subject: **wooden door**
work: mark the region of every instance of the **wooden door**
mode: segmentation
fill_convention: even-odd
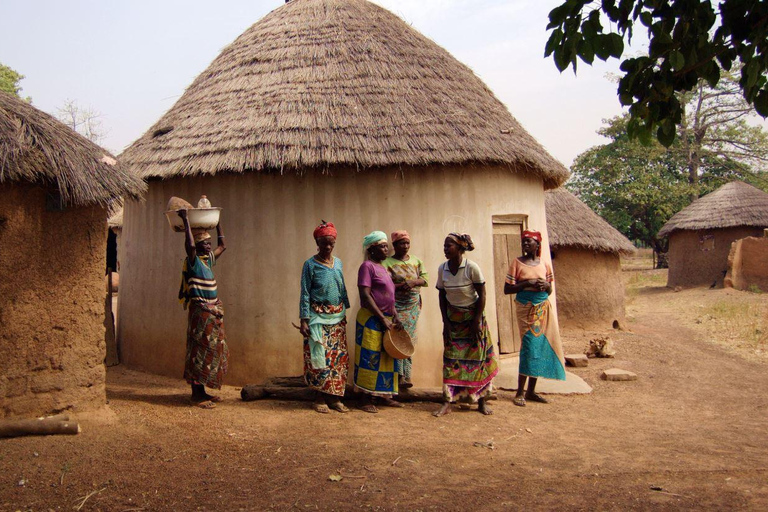
[[[522,255],[521,238],[524,220],[515,218],[498,222],[494,218],[493,229],[494,277],[499,343],[499,350],[502,354],[519,352],[521,344],[514,304],[514,295],[504,295],[504,282],[510,265],[514,258]]]

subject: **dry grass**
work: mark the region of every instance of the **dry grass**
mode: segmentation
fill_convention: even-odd
[[[700,317],[695,322],[704,326],[710,341],[738,349],[748,351],[760,356],[768,356],[768,304],[764,301],[755,301],[753,297],[744,298],[737,296],[719,300],[713,304],[702,308]]]

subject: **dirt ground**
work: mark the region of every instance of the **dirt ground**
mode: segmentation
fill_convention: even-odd
[[[615,341],[616,359],[592,359],[588,368],[571,369],[595,388],[591,395],[552,397],[552,403],[514,407],[507,392],[500,392],[493,416],[483,417],[475,411],[457,411],[441,419],[430,416],[437,404],[409,404],[403,409],[384,409],[377,415],[361,413],[318,415],[304,403],[279,401],[241,402],[238,388],[224,388],[225,400],[215,411],[189,407],[184,382],[115,367],[108,371],[108,408],[79,418],[83,431],[77,436],[30,437],[0,440],[0,510],[98,510],[121,511],[179,510],[586,510],[768,509],[768,443],[764,442],[768,423],[768,379],[765,331],[768,296],[728,290],[693,289],[676,292],[664,287],[665,272],[634,269],[626,272],[628,331],[564,332],[567,352],[580,352],[592,336],[606,333]],[[638,373],[636,382],[607,382],[599,379],[602,369],[620,367]]]

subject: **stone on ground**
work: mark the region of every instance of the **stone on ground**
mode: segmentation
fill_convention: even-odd
[[[601,376],[602,380],[613,381],[632,381],[637,380],[637,374],[629,371],[616,368],[612,368],[604,371]]]
[[[575,354],[566,354],[564,357],[567,365],[574,367],[585,367],[589,365],[589,360],[586,355],[581,353]]]
[[[592,392],[592,388],[580,377],[572,373],[566,371],[566,381],[560,381],[542,378],[538,379],[535,391],[544,394],[588,394]],[[494,387],[500,388],[506,390],[516,390],[517,386],[519,362],[519,357],[505,357],[500,360],[500,370],[494,380]]]

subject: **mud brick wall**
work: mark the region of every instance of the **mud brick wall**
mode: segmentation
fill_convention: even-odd
[[[105,209],[98,207],[56,209],[57,202],[44,188],[23,184],[0,184],[0,321],[0,366],[0,417],[33,416],[68,410],[78,411],[99,407],[105,403],[105,353],[104,296],[105,248],[107,232]]]

